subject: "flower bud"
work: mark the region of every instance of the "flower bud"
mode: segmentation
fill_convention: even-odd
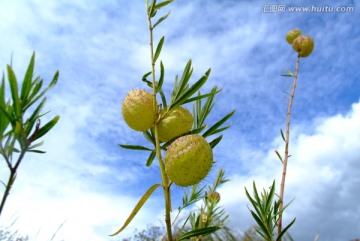
[[[214,191],[214,192],[209,193],[207,197],[210,202],[213,203],[217,204],[220,200],[220,195],[219,193]]]

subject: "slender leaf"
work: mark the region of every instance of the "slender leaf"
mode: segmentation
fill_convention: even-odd
[[[25,133],[25,134],[27,137],[30,133],[36,121],[40,116],[40,112],[45,104],[47,99],[46,100],[46,96],[40,103],[29,118],[27,122],[28,122],[26,126]]]
[[[157,62],[156,61],[159,56],[161,52],[162,48],[165,38],[164,35],[160,40],[157,46],[154,57],[153,62]]]
[[[155,10],[158,10],[163,7],[171,3],[172,2],[174,1],[172,0],[166,0],[166,1],[156,4],[154,7]]]
[[[147,160],[146,165],[147,167],[151,166],[151,165],[153,162],[156,156],[156,152],[154,151],[152,151],[149,156]]]
[[[172,103],[178,99],[184,89],[188,88],[188,83],[192,73],[191,63],[192,65],[192,63],[191,58],[187,63],[183,71],[182,77],[181,78],[179,83],[177,75],[175,78],[174,86],[171,97],[171,101]]]
[[[32,84],[31,89],[29,93],[29,95],[26,101],[26,102],[23,103],[23,110],[25,110],[31,105],[29,104],[39,92],[41,89],[43,82],[43,80],[39,77],[37,77],[33,80]]]
[[[156,6],[156,0],[152,0],[151,6],[148,7],[148,16],[150,17],[154,17],[156,13],[155,4]]]
[[[202,126],[198,128],[194,129],[189,132],[191,134],[197,134],[204,130],[204,128],[205,130],[207,126],[205,125],[203,126]]]
[[[10,65],[7,65],[8,78],[10,86],[13,103],[14,112],[16,119],[20,119],[21,115],[21,111],[20,100],[18,94],[18,85],[17,80],[15,74]]]
[[[268,197],[266,201],[265,207],[265,211],[269,213],[270,208],[275,194],[275,180],[274,180],[269,193]]]
[[[159,81],[156,86],[156,90],[158,93],[161,89],[164,81],[164,75],[165,71],[164,66],[161,60],[160,63],[160,76]]]
[[[220,136],[211,141],[209,144],[210,145],[212,149],[221,141],[222,137],[222,135],[220,135]]]
[[[293,221],[282,230],[277,239],[277,241],[281,241],[282,236],[286,233],[289,228],[295,223],[296,219],[295,217],[293,220]]]
[[[136,150],[151,151],[152,151],[154,150],[146,147],[145,147],[137,145],[129,145],[119,144],[119,146],[125,149]]]
[[[59,71],[56,71],[56,72],[53,78],[48,87],[41,92],[41,93],[36,96],[34,96],[30,102],[25,105],[27,106],[23,106],[23,111],[27,109],[29,107],[48,92],[51,88],[55,86],[58,80],[59,76]]]
[[[185,91],[178,97],[176,101],[174,101],[170,107],[170,109],[182,104],[195,93],[200,89],[207,80],[210,74],[210,70],[211,72],[210,68],[200,79]]]
[[[9,107],[5,100],[5,84],[4,75],[3,75],[0,87],[0,128],[0,137],[1,139],[4,131],[5,131],[9,124],[12,120],[11,116],[8,111],[8,107]]]
[[[218,91],[214,93],[211,92],[207,94],[201,95],[199,95],[195,97],[187,99],[184,103],[183,101],[183,104],[188,103],[201,99],[208,97],[209,97],[213,96],[221,91],[220,89],[219,91]]]
[[[157,21],[153,26],[152,29],[153,29],[162,22],[170,15],[170,10],[168,13],[159,19]]]
[[[42,141],[40,142],[30,146],[29,149],[29,150],[34,149],[38,147],[43,145],[44,143],[44,141]]]
[[[226,126],[224,127],[223,127],[219,129],[214,130],[211,134],[212,135],[219,133],[230,128],[230,126]]]
[[[203,135],[205,137],[212,135],[217,128],[219,127],[229,119],[235,112],[235,110],[234,110],[228,114],[219,121],[216,123],[206,131]]]
[[[41,154],[45,154],[46,152],[45,151],[37,150],[28,150],[28,152],[31,152]]]
[[[272,235],[264,224],[260,217],[257,216],[254,212],[250,210],[251,213],[253,217],[257,223],[260,228],[261,228],[262,232],[266,237],[267,238],[271,241]]]
[[[280,131],[282,138],[284,142],[286,141],[285,138],[284,134],[282,129],[280,129]]]
[[[146,139],[155,145],[155,138],[153,133],[151,129],[151,131],[147,130],[148,131],[144,131],[143,134]]]
[[[277,150],[275,150],[276,155],[277,155],[281,162],[283,162],[283,160],[281,156]]]
[[[159,91],[159,92],[162,102],[163,108],[166,109],[167,107],[167,103],[166,98],[163,91],[162,90],[161,88]]]
[[[43,136],[55,126],[58,121],[60,117],[60,116],[56,115],[58,116],[56,116],[50,121],[38,130],[33,137],[34,138],[30,141],[34,141],[42,137]]]
[[[151,71],[143,75],[142,80],[143,82],[147,83],[147,84],[151,89],[152,87],[152,82],[148,80],[147,81],[147,77],[152,73]]]
[[[35,62],[35,52],[33,52],[30,62],[25,75],[22,85],[20,99],[24,101],[26,100],[29,94],[31,88],[33,75]]]
[[[194,230],[186,233],[180,236],[178,240],[180,241],[183,240],[188,239],[192,237],[200,236],[204,236],[215,232],[221,228],[217,226],[212,226],[214,227],[208,227]]]
[[[123,231],[136,215],[147,200],[158,187],[162,185],[160,184],[156,184],[152,186],[151,186],[141,198],[138,202],[133,210],[123,225],[119,230],[109,236],[114,236],[118,234],[122,231]]]

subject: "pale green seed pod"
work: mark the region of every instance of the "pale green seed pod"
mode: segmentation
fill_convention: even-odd
[[[185,133],[189,132],[194,122],[193,118],[190,112],[186,109],[180,106],[174,108],[169,111],[163,110],[160,114],[161,118],[158,124],[158,132],[160,142],[165,142],[170,140]]]
[[[300,29],[292,29],[294,30],[289,30],[291,31],[287,32],[286,37],[286,39],[289,44],[293,44],[293,42],[297,37],[301,35],[301,33]]]
[[[122,111],[123,117],[128,126],[133,129],[137,131],[145,131],[151,128],[154,124],[156,116],[157,108],[156,104],[156,113],[154,107],[154,100],[153,95],[149,92],[142,90],[133,90],[128,93],[122,104]]]
[[[294,40],[293,45],[293,49],[297,52],[298,52],[300,57],[305,57],[309,56],[312,52],[314,47],[314,42],[312,38],[308,36],[304,35],[300,35]]]
[[[193,185],[198,183],[206,177],[211,169],[213,162],[213,155],[212,148],[205,139],[205,138],[199,135],[191,134],[193,135],[188,135],[177,138],[174,142],[171,143],[167,149],[165,157],[165,171],[170,180],[179,186],[188,186]]]

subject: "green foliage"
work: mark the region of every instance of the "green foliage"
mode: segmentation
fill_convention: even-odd
[[[280,215],[285,209],[289,204],[282,209],[280,209],[280,200],[274,200],[275,196],[275,180],[269,189],[271,190],[268,191],[264,189],[262,193],[258,193],[255,182],[253,182],[253,198],[245,187],[246,196],[250,201],[255,211],[250,210],[251,214],[259,227],[255,230],[267,241],[274,241],[272,240],[280,241],[282,237],[286,232],[293,224],[295,222],[296,218],[276,236],[275,232],[280,218]]]
[[[183,205],[178,208],[179,213],[178,214],[188,206],[192,204],[201,200],[202,202],[199,210],[190,213],[184,222],[182,226],[178,232],[181,234],[178,240],[189,239],[194,241],[201,240],[210,235],[218,236],[218,232],[215,231],[221,230],[219,232],[226,232],[226,225],[228,217],[225,212],[225,210],[218,205],[220,200],[220,195],[217,191],[217,188],[223,184],[230,181],[224,177],[225,173],[221,168],[213,184],[199,189],[197,185],[194,185],[190,192],[191,193],[185,193],[183,199]],[[191,230],[189,231],[182,234],[183,230]],[[207,191],[204,191],[206,187]]]
[[[41,124],[40,118],[45,115],[42,111],[46,101],[45,95],[57,82],[60,73],[57,71],[54,76],[48,87],[42,90],[43,80],[38,76],[34,78],[35,53],[33,53],[20,88],[16,75],[11,65],[7,65],[7,77],[10,91],[6,91],[5,77],[3,73],[0,88],[0,154],[5,161],[9,169],[10,174],[7,184],[3,182],[6,187],[0,207],[0,215],[2,211],[7,197],[16,177],[17,170],[24,157],[26,152],[42,153],[46,153],[38,149],[43,143],[43,141],[35,142],[46,134],[55,126],[59,119],[59,115],[54,117],[44,125]],[[9,92],[12,97],[8,99],[5,94]],[[34,111],[29,113],[29,108],[34,107]],[[33,106],[41,99],[42,99],[36,106]]]

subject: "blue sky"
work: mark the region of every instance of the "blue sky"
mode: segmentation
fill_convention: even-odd
[[[278,129],[284,128],[287,104],[284,92],[289,90],[291,80],[280,76],[287,68],[294,69],[296,54],[284,39],[288,30],[298,28],[315,39],[315,49],[311,56],[301,59],[299,81],[293,109],[291,151],[285,200],[295,199],[285,216],[286,222],[296,216],[297,220],[291,230],[295,240],[313,240],[317,234],[321,240],[348,240],[360,237],[360,199],[358,195],[360,182],[360,81],[358,42],[360,42],[359,11],[356,1],[267,1],[263,0],[253,1],[193,1],[177,0],[168,7],[172,15],[155,31],[155,38],[166,37],[161,58],[166,68],[165,89],[170,90],[175,74],[181,74],[188,59],[192,58],[194,69],[193,82],[209,68],[213,69],[210,78],[204,88],[208,91],[215,85],[223,89],[218,95],[210,123],[236,108],[236,112],[231,121],[232,128],[225,132],[223,140],[215,150],[216,166],[203,183],[211,182],[219,168],[224,168],[231,181],[220,188],[221,204],[230,216],[230,226],[241,232],[254,224],[247,207],[244,187],[250,188],[254,179],[261,186],[268,186],[275,179],[279,182],[281,167],[273,150],[283,148]],[[121,149],[117,145],[143,143],[142,135],[129,129],[122,119],[120,105],[128,90],[147,87],[141,81],[142,75],[150,70],[146,16],[144,1],[51,1],[29,0],[8,1],[0,0],[0,66],[3,71],[13,55],[13,67],[21,80],[33,50],[36,52],[36,72],[48,82],[57,69],[61,72],[59,82],[48,96],[47,109],[52,111],[45,119],[57,114],[61,116],[60,122],[46,138],[43,148],[48,153],[44,155],[29,155],[21,166],[17,180],[9,198],[1,223],[5,225],[16,219],[14,228],[38,241],[49,240],[60,225],[64,223],[54,240],[117,240],[131,235],[136,226],[139,230],[150,223],[160,226],[163,222],[162,195],[160,189],[147,203],[124,235],[112,239],[107,236],[122,224],[139,198],[150,185],[160,181],[157,165],[145,168],[146,155]],[[289,12],[288,6],[347,6],[354,7],[354,12]],[[286,5],[285,12],[272,13],[261,11],[271,5]],[[3,181],[7,176],[2,162],[0,176]],[[175,196],[179,197],[184,188],[174,188]],[[180,200],[174,200],[175,207]]]

